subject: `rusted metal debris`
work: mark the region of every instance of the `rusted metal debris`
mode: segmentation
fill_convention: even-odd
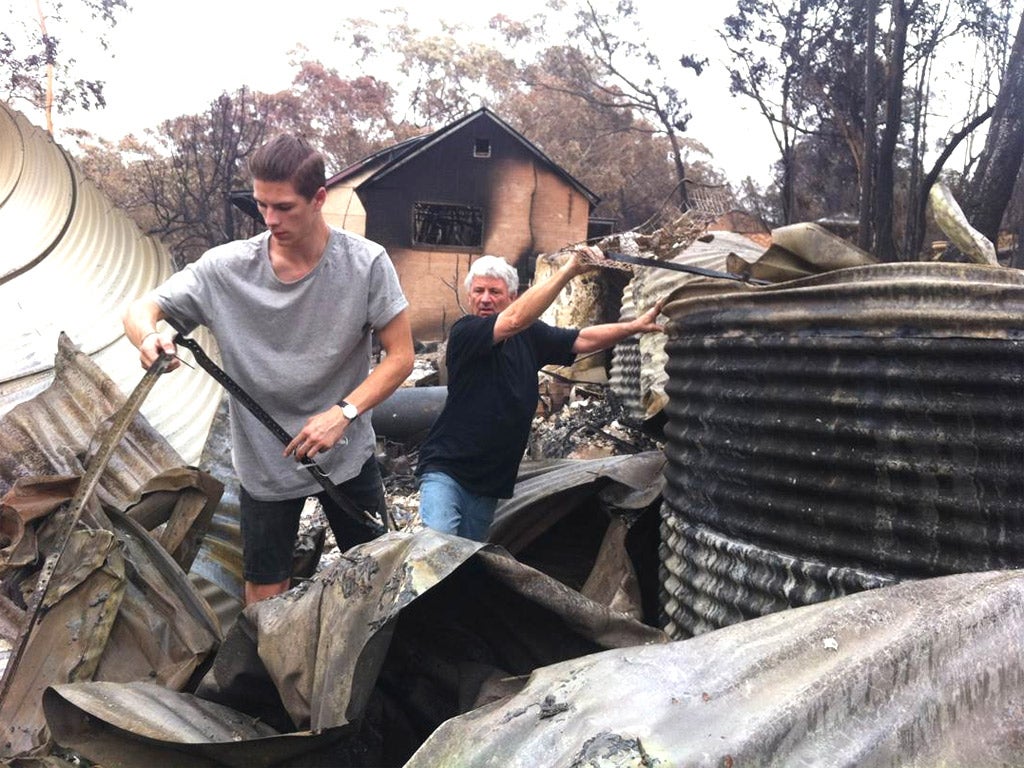
[[[80,518],[65,537],[62,507],[73,498],[90,459],[92,437],[108,429],[106,421],[126,400],[94,364],[62,337],[57,358],[56,377],[50,388],[0,418],[0,433],[4,438],[0,464],[0,491],[5,492],[0,510],[0,567],[2,632],[12,648],[21,648],[19,659],[6,681],[1,717],[0,757],[47,753],[51,745],[41,706],[41,695],[48,685],[79,680],[151,680],[173,688],[183,688],[220,641],[220,626],[205,602],[197,594],[182,568],[193,559],[197,541],[219,495],[217,482],[185,467],[166,443],[137,416],[127,425],[126,437],[97,449],[110,454],[90,493],[83,495],[75,514]],[[49,588],[30,634],[20,635],[32,619],[31,598],[40,580],[49,578]],[[131,515],[133,506],[139,518],[156,527],[166,549]],[[63,551],[63,555],[47,577],[40,564]],[[143,500],[136,492],[149,481],[153,481]]]
[[[37,629],[51,580],[85,507],[130,423],[158,378],[167,368],[171,358],[161,352],[107,426],[100,444],[75,486],[73,494],[62,509],[54,512],[52,525],[55,544],[46,555],[41,568],[36,576],[35,585],[26,602],[25,615],[11,655],[0,679],[0,713],[4,708],[13,677],[16,673],[32,632]]]
[[[46,712],[57,740],[107,767],[167,764],[176,756],[197,765],[401,765],[442,721],[516,691],[535,668],[611,648],[665,642],[664,634],[590,600],[517,561],[500,548],[425,530],[412,534],[395,532],[349,550],[332,566],[295,590],[252,606],[240,615],[194,697],[152,686],[83,683],[55,687],[47,694]]]

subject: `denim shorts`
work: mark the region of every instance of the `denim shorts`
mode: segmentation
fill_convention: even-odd
[[[240,490],[240,525],[243,550],[243,573],[245,581],[256,584],[277,584],[289,578],[293,571],[293,553],[302,510],[307,497],[274,501],[264,501],[252,498],[243,486]],[[383,520],[387,508],[383,484],[376,458],[371,455],[356,477],[338,484],[337,488],[358,507]],[[344,551],[357,544],[371,540],[384,532],[383,527],[355,521],[337,506],[325,492],[317,494],[340,549]]]

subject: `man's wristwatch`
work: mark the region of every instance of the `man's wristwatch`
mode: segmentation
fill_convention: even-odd
[[[342,399],[338,404],[341,406],[342,413],[350,422],[355,420],[358,417],[359,413],[358,409],[353,405]]]

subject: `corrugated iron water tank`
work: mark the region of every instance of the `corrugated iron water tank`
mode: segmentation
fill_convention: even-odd
[[[165,280],[172,272],[170,253],[159,240],[147,235],[90,180],[68,153],[22,115],[0,101],[0,230],[5,234],[0,259],[0,416],[44,391],[53,383],[61,334],[96,363],[123,393],[131,392],[143,374],[137,351],[124,334],[121,316],[126,304]],[[222,395],[222,388],[202,370],[184,367],[160,380],[142,405],[141,412],[188,464],[197,462]],[[215,360],[220,356],[210,332],[200,327],[195,336]],[[61,408],[66,427],[81,423],[82,412]]]
[[[666,492],[662,520],[662,600],[667,633],[680,639],[765,614],[903,580],[955,573],[1024,566],[1024,273],[1011,269],[944,263],[907,263],[848,268],[748,292],[694,297],[678,294],[665,310],[669,318]]]

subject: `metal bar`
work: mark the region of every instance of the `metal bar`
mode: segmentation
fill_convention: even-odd
[[[769,281],[754,278],[747,276],[685,264],[658,260],[649,258],[633,256],[625,254],[608,252],[604,255],[610,260],[623,262],[641,266],[666,269],[720,279],[725,279],[757,285],[771,285]]]
[[[33,630],[41,619],[43,603],[52,577],[84,509],[122,437],[158,378],[167,368],[173,356],[161,353],[144,375],[118,411],[98,449],[80,480],[74,495],[65,508],[53,514],[62,516],[54,519],[58,527],[58,546],[47,555],[27,607],[26,618],[0,684],[0,707],[2,707]]]
[[[284,445],[288,445],[292,439],[291,435],[223,370],[210,358],[195,340],[186,337],[179,331],[173,342],[190,350],[201,367],[230,393],[236,401],[248,410]],[[314,478],[339,508],[357,522],[377,527],[381,524],[372,515],[358,507],[335,485],[314,460],[308,459],[300,463]],[[384,519],[385,525],[393,530],[394,526],[385,510]]]

